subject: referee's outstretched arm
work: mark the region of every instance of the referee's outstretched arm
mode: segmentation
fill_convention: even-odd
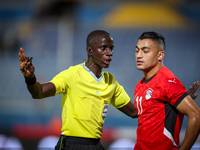
[[[32,98],[37,99],[41,99],[47,97],[54,96],[56,91],[55,85],[54,84],[49,82],[50,83],[41,84],[38,82],[36,80],[35,73],[34,75],[35,69],[32,63],[32,59],[31,59],[28,57],[26,57],[25,53],[23,48],[20,48],[19,57],[20,65],[20,69],[25,78],[25,81],[27,85],[27,87],[29,91],[32,96]]]

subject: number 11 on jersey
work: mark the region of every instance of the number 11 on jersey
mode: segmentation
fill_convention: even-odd
[[[143,111],[142,106],[142,95],[141,97],[137,96],[136,99],[137,107],[138,111],[138,115],[141,115]]]

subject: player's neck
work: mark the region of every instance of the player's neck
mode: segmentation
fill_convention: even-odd
[[[148,71],[143,71],[146,81],[147,80],[154,76],[164,65],[163,63],[159,63],[158,65]]]

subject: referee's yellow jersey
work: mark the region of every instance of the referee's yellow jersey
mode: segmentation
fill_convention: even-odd
[[[102,127],[104,123],[108,109],[110,103],[117,108],[123,107],[125,105],[130,101],[130,97],[127,94],[122,86],[118,84],[116,80],[113,75],[107,72],[102,72],[101,78],[97,78],[85,65],[85,63],[74,66],[73,66],[68,69],[63,71],[56,76],[50,81],[55,85],[56,91],[55,95],[62,94],[62,100],[61,104],[62,110],[62,127],[61,131],[67,136],[83,137],[88,138],[97,138],[97,139],[101,138],[102,132]]]

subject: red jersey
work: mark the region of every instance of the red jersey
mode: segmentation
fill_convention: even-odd
[[[186,89],[178,78],[176,78],[172,72],[164,66],[164,67],[159,70],[153,77],[147,80],[146,81],[144,77],[136,86],[134,94],[134,103],[137,110],[138,116],[137,140],[135,145],[134,150],[174,150],[178,149],[179,143],[179,136],[183,120],[184,115],[176,110],[176,108],[181,101],[188,95]]]

